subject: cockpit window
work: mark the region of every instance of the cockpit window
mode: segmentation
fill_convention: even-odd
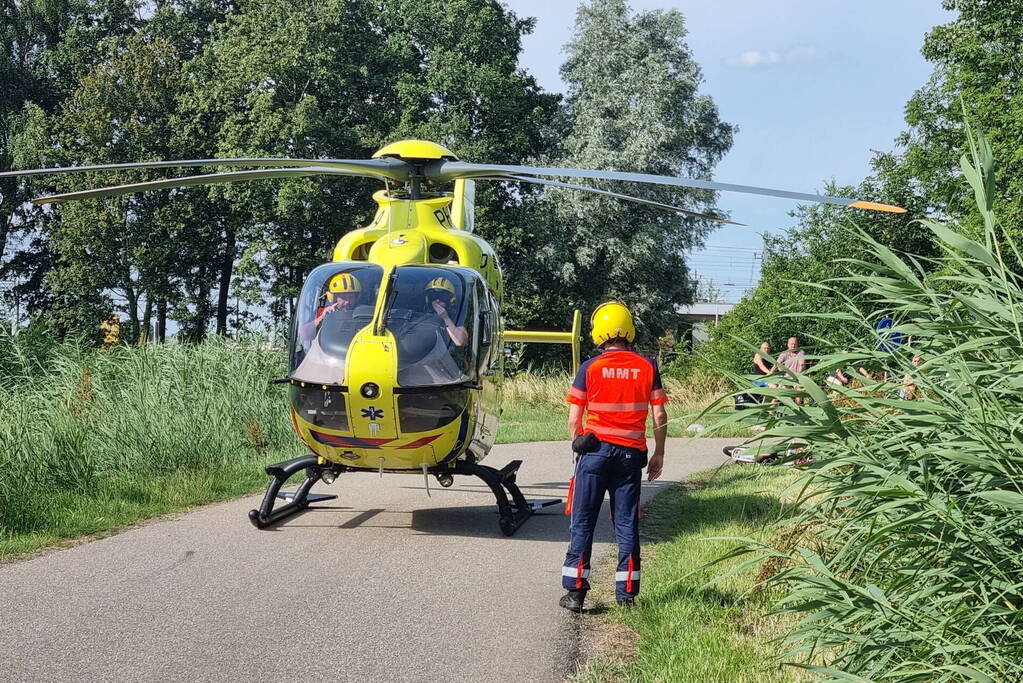
[[[474,374],[476,310],[474,279],[467,273],[455,269],[418,266],[405,266],[397,269],[388,296],[384,320],[385,326],[395,337],[398,354],[398,385],[408,387],[446,385],[470,380]]]
[[[322,384],[345,384],[344,370],[348,348],[355,334],[371,322],[383,272],[380,266],[369,264],[348,264],[330,263],[319,266],[311,272],[301,292],[292,328],[290,348],[290,362],[291,376],[298,380]]]

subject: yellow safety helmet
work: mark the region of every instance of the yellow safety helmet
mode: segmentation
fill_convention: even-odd
[[[357,294],[362,291],[361,284],[358,279],[349,273],[339,273],[331,278],[326,295],[327,301],[334,302],[335,295],[352,293]]]
[[[631,343],[635,340],[636,332],[630,311],[623,303],[612,301],[599,305],[593,312],[591,319],[591,337],[595,345],[599,346],[613,339],[624,339]]]
[[[456,293],[455,287],[451,280],[443,276],[439,276],[430,281],[425,289],[428,293],[432,290],[436,291],[437,290],[443,291],[454,297]]]

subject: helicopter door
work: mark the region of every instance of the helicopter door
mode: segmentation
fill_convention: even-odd
[[[478,353],[478,373],[482,390],[479,395],[476,419],[476,428],[473,439],[474,444],[485,453],[491,449],[496,439],[498,418],[501,410],[500,392],[503,375],[499,362],[501,354],[498,344],[499,308],[482,281],[477,281],[477,297],[479,302],[478,329],[479,346]]]

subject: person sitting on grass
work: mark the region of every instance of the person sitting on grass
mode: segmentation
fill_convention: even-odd
[[[786,351],[779,355],[778,359],[778,363],[786,367],[788,371],[786,375],[792,379],[795,379],[797,373],[802,374],[806,368],[805,351],[799,347],[798,337],[793,336],[788,339]],[[796,405],[801,405],[804,401],[800,395],[795,398]],[[802,386],[794,386],[793,388],[800,390]]]
[[[852,383],[852,377],[841,368],[834,368],[829,374],[826,381],[830,385],[836,388],[847,387]],[[841,353],[846,354],[850,353],[850,348],[843,348]]]
[[[915,379],[912,374],[906,373],[903,378],[902,387],[899,392],[899,398],[905,400],[913,400],[918,396],[919,390],[915,382]],[[914,368],[918,368],[922,363],[922,357],[918,355],[914,355],[911,362]]]
[[[754,355],[752,361],[752,374],[764,377],[772,375],[775,371],[775,366],[769,361],[770,349],[770,344],[765,340],[760,346],[759,350]],[[754,385],[761,387],[775,387],[763,380],[755,380]]]

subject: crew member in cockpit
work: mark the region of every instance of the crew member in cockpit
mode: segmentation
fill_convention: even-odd
[[[301,329],[303,339],[311,341],[325,318],[334,313],[344,311],[352,311],[357,305],[362,289],[359,280],[350,273],[339,273],[331,278],[324,296],[328,305],[319,307],[316,312],[314,319],[304,324]]]
[[[456,292],[454,284],[447,277],[437,277],[430,281],[426,288],[426,297],[429,309],[441,319],[452,342],[457,346],[461,347],[467,342],[469,336],[465,327],[457,325],[452,319],[449,311],[452,309]]]

